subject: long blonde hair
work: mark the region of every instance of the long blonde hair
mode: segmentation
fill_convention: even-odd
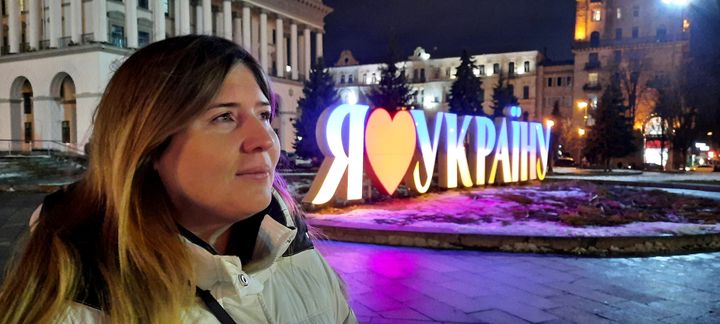
[[[191,35],[169,39],[151,44],[130,56],[113,75],[98,106],[90,148],[89,168],[85,177],[72,192],[60,217],[41,217],[31,234],[23,251],[8,272],[0,294],[0,323],[43,323],[57,320],[81,291],[87,288],[90,279],[84,277],[87,257],[80,252],[74,238],[96,228],[99,232],[93,240],[95,254],[89,257],[97,266],[101,284],[98,297],[99,306],[115,323],[174,323],[179,321],[183,309],[192,303],[195,290],[193,270],[183,242],[179,238],[172,205],[151,162],[161,154],[173,135],[187,126],[213,99],[231,68],[237,64],[244,64],[253,72],[260,88],[269,100],[273,98],[267,78],[257,62],[245,51],[230,41],[215,37]],[[284,197],[288,197],[282,180],[277,176],[274,186]],[[298,211],[291,199],[287,201],[294,212]]]

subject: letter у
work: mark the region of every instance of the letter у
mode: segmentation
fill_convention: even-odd
[[[473,187],[473,182],[469,170],[464,142],[470,124],[473,118],[472,116],[462,116],[462,119],[458,125],[457,115],[452,113],[445,113],[445,126],[442,130],[442,137],[438,169],[439,171],[439,186],[443,188],[456,188],[457,184],[458,172],[462,183],[463,187]]]
[[[411,110],[410,112],[414,120],[417,136],[417,148],[413,162],[411,165],[412,173],[408,173],[408,179],[406,183],[410,184],[413,190],[419,193],[423,193],[427,192],[431,184],[437,155],[439,146],[441,131],[445,113],[439,111],[430,122],[433,126],[430,133],[428,126],[428,122],[426,121],[425,112],[421,110]]]

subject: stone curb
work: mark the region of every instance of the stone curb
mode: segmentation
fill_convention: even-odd
[[[682,189],[703,191],[712,192],[720,192],[720,186],[714,185],[697,184],[677,182],[647,182],[637,181],[633,182],[629,181],[609,180],[593,179],[574,179],[564,178],[562,179],[546,179],[552,181],[559,181],[578,180],[604,185],[620,185],[638,187],[666,188],[673,189]]]
[[[336,224],[332,222],[308,219],[309,224],[320,231],[321,235],[332,240],[375,244],[443,249],[459,249],[489,251],[566,254],[582,256],[645,256],[670,255],[720,251],[720,233],[696,235],[664,236],[583,237],[514,236],[504,235],[464,234],[421,231],[410,231],[371,229],[360,226],[351,226]]]

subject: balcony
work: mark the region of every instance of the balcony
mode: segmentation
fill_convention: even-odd
[[[635,38],[625,38],[618,40],[613,38],[611,39],[601,39],[595,42],[587,41],[576,41],[572,44],[574,49],[582,49],[604,47],[625,46],[637,44],[663,43],[670,42],[689,41],[690,37],[690,33],[686,33],[671,35],[651,36]]]
[[[594,70],[600,69],[601,65],[600,61],[590,61],[585,64],[585,71]]]
[[[582,87],[584,91],[589,92],[599,92],[602,88],[600,84],[598,83],[587,83]]]

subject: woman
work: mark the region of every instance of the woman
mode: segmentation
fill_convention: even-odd
[[[90,322],[139,323],[266,323],[348,323],[357,322],[343,294],[339,279],[313,247],[305,226],[281,179],[273,172],[279,156],[279,142],[269,122],[273,114],[272,93],[265,75],[253,57],[233,43],[220,38],[194,35],[163,40],[137,51],[113,74],[96,112],[87,176],[78,183],[48,196],[33,218],[28,243],[6,278],[0,294],[0,318],[3,323]]]

